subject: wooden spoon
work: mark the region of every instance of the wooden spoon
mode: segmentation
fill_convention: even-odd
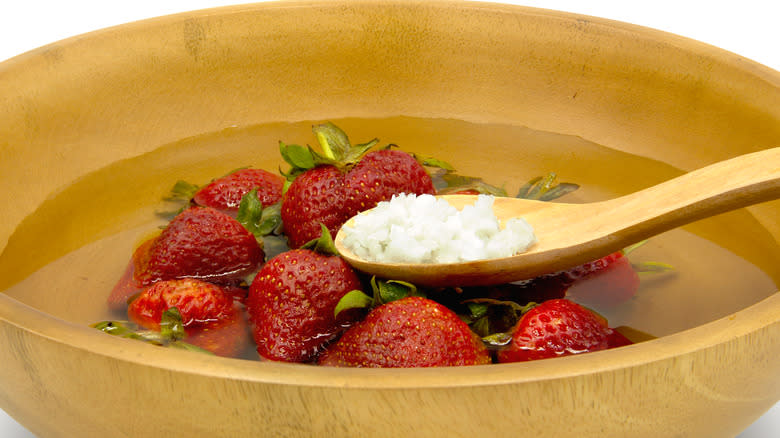
[[[595,259],[662,232],[713,215],[780,197],[780,146],[713,164],[632,194],[605,201],[581,204],[569,204],[500,197],[495,198],[494,210],[497,217],[502,220],[513,217],[523,217],[533,226],[538,242],[527,251],[510,257],[457,263],[436,264],[380,263],[359,259],[343,245],[344,232],[339,232],[335,240],[336,247],[349,264],[359,270],[382,278],[404,280],[420,285],[437,286],[463,286],[497,284],[526,279],[570,268]],[[446,195],[442,197],[459,209],[475,201],[475,195]]]

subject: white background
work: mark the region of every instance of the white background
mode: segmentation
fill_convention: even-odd
[[[560,10],[613,19],[663,30],[712,44],[763,64],[780,71],[780,19],[775,0],[704,1],[668,0],[643,1],[583,0],[521,1],[498,2]],[[133,1],[79,0],[60,1],[42,0],[21,0],[17,1],[4,1],[0,9],[0,61],[52,42],[93,30],[137,20],[173,13],[244,2],[240,0],[229,1],[215,0],[141,0]],[[778,404],[742,434],[738,438],[772,438],[780,436],[780,404]],[[0,438],[29,438],[33,435],[0,410]]]

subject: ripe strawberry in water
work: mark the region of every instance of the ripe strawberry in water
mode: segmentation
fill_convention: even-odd
[[[520,298],[524,296],[528,297],[526,301],[543,301],[550,299],[569,297],[587,306],[597,308],[607,305],[614,305],[630,298],[637,292],[639,285],[639,277],[623,251],[619,251],[575,267],[568,270],[542,276],[516,284],[516,292],[511,292]]]
[[[411,296],[387,303],[375,308],[362,320],[347,330],[337,342],[329,346],[319,358],[319,364],[329,366],[364,367],[420,367],[473,365],[490,363],[490,357],[486,348],[482,342],[456,314],[439,303],[426,298]]]
[[[233,298],[216,285],[195,279],[179,279],[158,282],[147,288],[135,299],[131,302],[128,308],[128,314],[131,320],[139,325],[150,329],[159,330],[159,325],[163,312],[172,307],[176,307],[180,312],[184,326],[218,320],[223,318],[233,312]]]
[[[128,305],[127,300],[142,291],[145,287],[140,281],[135,278],[135,265],[141,263],[140,259],[147,256],[150,248],[155,239],[148,239],[135,249],[131,258],[127,265],[123,274],[112,290],[107,301],[108,306],[111,310],[124,311]]]
[[[586,308],[567,299],[553,299],[542,303],[523,315],[512,330],[512,336],[510,344],[498,353],[498,362],[515,362],[535,360],[602,350],[618,345],[619,339],[603,318]]]
[[[259,272],[252,283],[247,302],[247,308],[253,328],[253,334],[259,354],[266,359],[291,362],[306,362],[312,360],[324,345],[340,333],[353,321],[340,314],[338,320],[334,315],[336,305],[345,294],[362,286],[354,270],[339,256],[324,254],[308,249],[296,249],[281,254],[268,261]]]
[[[435,190],[430,176],[414,157],[403,151],[391,149],[384,149],[371,152],[364,156],[346,175],[345,180],[347,199],[345,208],[348,218],[362,211],[375,207],[377,203],[391,199],[393,195],[401,193],[434,194]]]
[[[149,285],[157,281],[179,278],[197,278],[215,282],[229,283],[252,273],[263,260],[264,253],[255,237],[233,218],[210,207],[195,207],[186,210],[176,216],[162,232],[148,245],[142,245],[143,250],[134,254],[134,278],[141,286]]]
[[[316,167],[298,176],[289,187],[283,198],[281,212],[282,221],[284,225],[284,232],[287,237],[289,246],[293,248],[299,248],[309,241],[318,237],[321,232],[321,224],[325,225],[333,236],[349,217],[344,207],[344,200],[346,196],[343,173],[334,166],[325,165]]]
[[[179,312],[184,330],[187,334],[186,342],[223,356],[235,356],[248,344],[248,327],[243,315],[236,306],[231,295],[219,286],[196,279],[177,279],[158,282],[144,290],[128,305],[128,317],[139,326],[159,332],[163,313],[174,306]]]
[[[400,150],[384,149],[366,153],[377,141],[352,146],[344,133],[332,124],[316,125],[314,131],[327,157],[296,145],[282,146],[282,155],[293,167],[289,175],[295,178],[282,199],[281,216],[290,247],[297,248],[320,236],[320,222],[334,235],[346,220],[359,212],[373,207],[380,201],[388,200],[397,193],[431,194],[435,192],[431,177],[414,157]]]
[[[639,274],[632,266],[628,258],[617,252],[620,256],[610,257],[610,261],[597,269],[583,276],[573,283],[566,293],[567,297],[581,304],[598,309],[612,307],[628,300],[636,294],[639,288],[640,282]]]
[[[247,168],[237,170],[223,177],[217,179],[195,192],[192,199],[197,205],[212,207],[225,212],[233,213],[237,211],[243,196],[256,188],[257,195],[263,206],[268,206],[281,201],[284,178],[280,175],[271,173],[262,169]]]

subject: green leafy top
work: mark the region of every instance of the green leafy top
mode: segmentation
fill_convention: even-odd
[[[379,142],[376,138],[366,143],[352,145],[346,133],[331,122],[327,122],[323,124],[313,125],[312,130],[322,152],[317,151],[309,145],[305,146],[293,144],[286,144],[280,140],[280,151],[282,158],[292,167],[286,172],[280,171],[290,182],[300,174],[319,165],[332,165],[342,169],[346,169],[358,162],[367,151]]]
[[[300,247],[302,248],[309,249],[327,255],[340,255],[336,247],[331,234],[328,228],[324,224],[320,223],[321,233],[319,237],[311,240]]]
[[[236,220],[240,223],[262,243],[262,237],[272,234],[276,234],[280,232],[282,223],[281,216],[281,202],[265,207],[265,209],[257,194],[257,189],[253,189],[242,197],[236,217]]]
[[[379,280],[375,276],[371,278],[372,295],[368,295],[360,290],[353,290],[344,295],[335,307],[334,314],[336,316],[344,310],[356,308],[373,308],[389,302],[394,301],[410,296],[425,296],[425,294],[414,285],[410,283],[398,280]]]
[[[172,307],[163,312],[160,327],[160,331],[145,330],[132,323],[125,321],[102,321],[94,324],[91,326],[105,333],[123,338],[142,341],[153,345],[187,350],[201,353],[214,354],[209,351],[192,344],[183,341],[187,336],[183,326],[181,315],[177,307]]]
[[[497,196],[510,196],[504,187],[498,187],[485,182],[482,178],[459,175],[453,171],[448,171],[442,167],[445,171],[439,173],[438,178],[440,182],[437,190],[437,194],[450,194],[468,191]],[[559,198],[578,189],[580,185],[564,182],[556,184],[557,174],[552,172],[544,176],[535,177],[523,185],[515,196],[518,198],[548,201]]]

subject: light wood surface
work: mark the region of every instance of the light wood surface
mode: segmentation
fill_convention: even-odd
[[[403,280],[422,285],[439,286],[492,285],[527,279],[567,269],[601,257],[663,232],[709,216],[767,201],[780,198],[780,148],[776,147],[713,164],[665,182],[628,195],[601,202],[578,204],[544,202],[508,197],[496,197],[493,209],[499,221],[522,216],[533,227],[537,242],[525,252],[510,257],[449,264],[419,263],[384,263],[359,258],[344,245],[345,232],[340,231],[335,239],[336,248],[355,269],[384,278]],[[441,197],[458,209],[475,202],[477,195],[445,195]]]
[[[225,141],[240,128],[264,124],[282,133],[273,140],[308,141],[289,137],[296,122],[353,118],[350,127],[368,136],[375,126],[362,126],[360,121],[404,117],[465,122],[492,131],[510,125],[602,146],[586,157],[560,143],[544,143],[545,156],[523,142],[493,143],[470,137],[478,152],[462,150],[446,130],[424,133],[432,153],[474,158],[463,167],[516,181],[518,165],[538,159],[551,166],[566,160],[594,165],[617,156],[643,177],[641,185],[729,158],[774,147],[780,142],[780,73],[705,44],[629,24],[536,9],[452,1],[322,1],[244,5],[177,15],[111,28],[59,42],[0,63],[0,283],[15,290],[0,292],[0,407],[39,437],[274,436],[395,437],[399,436],[676,437],[733,437],[780,399],[780,294],[773,290],[692,291],[707,293],[705,317],[681,297],[650,316],[663,324],[682,324],[670,335],[621,349],[533,363],[438,369],[398,370],[333,369],[211,357],[157,348],[100,334],[82,321],[81,286],[97,276],[108,293],[118,251],[88,259],[94,272],[74,273],[72,283],[28,284],[23,281],[100,239],[147,225],[139,217],[155,213],[150,199],[193,166],[166,160],[165,146],[188,147],[206,135],[226,161],[231,156]],[[759,267],[774,284],[779,282],[780,203],[772,200],[694,230]],[[272,165],[279,143],[255,146],[258,160]],[[152,157],[148,171],[127,181],[130,164]],[[192,171],[197,177],[214,176],[216,167],[202,166]],[[214,150],[203,152],[204,160],[213,163]]]

